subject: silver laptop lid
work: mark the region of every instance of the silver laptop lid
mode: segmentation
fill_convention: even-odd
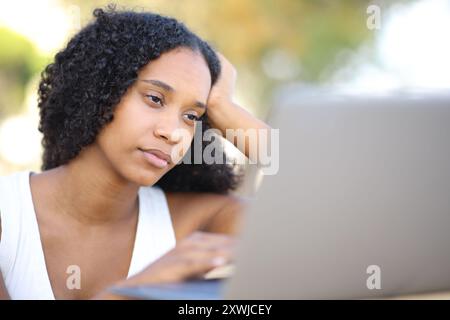
[[[245,222],[241,245],[237,256],[236,273],[226,290],[226,298],[278,299],[283,298],[361,298],[450,289],[450,95],[416,94],[370,97],[325,94],[290,98],[273,109],[269,122],[273,128],[280,128],[280,165],[278,174],[265,177]]]

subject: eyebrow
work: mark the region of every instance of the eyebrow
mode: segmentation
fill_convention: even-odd
[[[168,84],[159,80],[151,79],[138,79],[141,81],[153,84],[154,85],[161,88],[166,91],[171,92],[175,92],[176,90]],[[206,109],[206,104],[203,103],[199,101],[197,101],[193,104],[199,108]]]

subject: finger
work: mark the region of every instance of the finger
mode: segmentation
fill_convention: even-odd
[[[215,268],[228,264],[231,261],[225,256],[219,256],[210,256],[201,258],[197,257],[193,257],[184,261],[184,263],[178,265],[178,267],[173,271],[179,281],[181,281],[193,278],[202,277],[207,273]]]
[[[225,262],[229,263],[234,260],[234,247],[230,246],[219,246],[212,248],[197,248],[187,249],[183,252],[182,259],[193,260],[212,260],[216,258],[221,258],[226,260]]]
[[[204,248],[211,247],[222,246],[226,245],[235,246],[236,242],[235,238],[226,235],[202,232],[195,232],[188,237],[179,244],[182,245],[187,246],[204,247]]]

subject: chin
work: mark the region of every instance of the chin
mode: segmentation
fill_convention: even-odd
[[[133,173],[131,174],[130,175],[130,180],[140,186],[151,186],[155,184],[167,171],[168,170],[163,170],[144,168],[138,168],[140,169],[135,169]]]

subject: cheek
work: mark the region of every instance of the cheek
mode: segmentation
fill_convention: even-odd
[[[115,115],[113,121],[103,129],[99,136],[99,144],[105,148],[107,153],[120,154],[119,150],[128,149],[130,142],[134,133],[135,128],[129,125],[129,122]]]
[[[126,100],[118,106],[115,112],[113,124],[114,126],[115,137],[117,142],[121,142],[121,145],[134,148],[138,147],[139,140],[148,135],[149,130],[154,127],[158,121],[158,115],[155,113],[151,113],[151,110],[138,96],[134,95]]]
[[[116,158],[125,152],[132,151],[136,146],[137,140],[141,131],[144,130],[145,121],[146,119],[140,113],[138,108],[134,107],[130,101],[125,100],[124,102],[119,104],[115,109],[113,121],[106,125],[99,134],[98,139],[98,143],[103,150],[109,157]]]
[[[121,134],[121,132],[127,132],[120,129],[122,129],[113,119],[113,122],[102,129],[97,139],[97,143],[102,152],[107,158],[110,162],[116,166],[122,162],[124,162],[124,151],[127,147],[127,139],[126,134]]]

